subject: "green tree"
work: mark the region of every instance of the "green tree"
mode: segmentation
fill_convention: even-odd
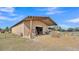
[[[1,31],[3,29],[1,28],[0,28]]]
[[[9,32],[10,28],[9,30],[9,27],[6,27],[5,30],[7,32]]]
[[[74,31],[74,28],[69,28],[66,30],[70,32]]]
[[[77,27],[76,26],[75,31],[79,31],[79,28]]]

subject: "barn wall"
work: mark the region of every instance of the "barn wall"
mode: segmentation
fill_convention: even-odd
[[[30,32],[29,34],[29,30],[30,26],[29,28],[30,24],[29,25],[30,22],[29,21],[25,21],[24,24],[24,36],[29,36]]]
[[[16,34],[17,35],[21,35],[19,36],[24,35],[24,22],[21,23],[12,28],[12,33]]]
[[[33,21],[33,25],[31,26],[33,26],[33,30],[35,30],[36,27],[43,27],[43,35],[48,29],[47,30],[48,27],[49,26],[44,23],[40,21]]]
[[[43,34],[45,34],[45,33],[48,29],[48,25],[47,25],[44,23],[40,21],[32,21],[32,34],[35,35],[36,35],[35,30],[36,32],[36,27],[43,27]],[[26,37],[29,36],[30,32],[29,31],[30,25],[30,21],[27,21],[23,23],[25,24],[24,28],[24,34]]]
[[[24,37],[28,37],[30,33],[29,31],[30,25],[30,21],[26,21],[22,23],[17,25],[16,26],[12,28],[12,33],[16,34],[17,35],[21,35],[22,33]],[[32,34],[35,35],[35,34],[36,27],[43,27],[43,35],[48,29],[48,25],[47,25],[44,23],[40,21],[31,21],[33,22],[32,27]]]

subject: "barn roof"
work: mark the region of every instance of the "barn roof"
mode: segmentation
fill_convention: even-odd
[[[57,25],[56,22],[53,21],[50,17],[40,16],[30,16],[26,17],[22,20],[11,27],[12,28],[21,23],[24,21],[34,20],[32,21],[37,20],[38,20],[43,22],[47,24],[48,25]]]

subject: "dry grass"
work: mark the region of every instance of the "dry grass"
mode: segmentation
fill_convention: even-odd
[[[78,47],[79,43],[79,36],[77,35],[72,35],[72,33],[61,33],[57,35],[60,35],[56,37],[55,35],[55,37],[50,35],[42,35],[30,40],[28,39],[24,39],[18,36],[14,35],[10,33],[3,33],[5,34],[0,34],[0,50],[3,51],[8,51],[6,50],[11,51],[29,51],[27,50],[31,51],[35,51],[33,50],[38,51],[42,51],[40,50],[47,51],[59,51],[59,50],[63,51],[63,50],[67,51],[71,50],[69,51],[73,50],[71,51],[78,50],[79,50],[79,45]]]

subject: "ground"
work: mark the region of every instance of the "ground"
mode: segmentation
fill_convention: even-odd
[[[75,35],[70,33],[64,34],[65,33],[60,34],[57,36],[53,36],[49,34],[50,35],[42,35],[35,37],[37,38],[29,39],[23,38],[18,36],[11,33],[0,33],[0,51],[73,51],[77,50],[75,51],[79,50],[79,45],[78,47],[79,43],[79,35]]]

